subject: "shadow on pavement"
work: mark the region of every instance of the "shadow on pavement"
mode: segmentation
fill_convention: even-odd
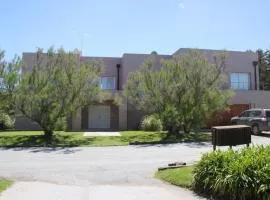
[[[259,135],[255,135],[261,137],[266,137],[270,138],[270,136],[269,132],[263,132]]]
[[[137,148],[154,147],[152,146],[159,147],[170,147],[174,146],[179,145],[185,146],[191,148],[201,148],[212,147],[212,144],[209,142],[176,142],[174,143],[158,144],[149,144],[133,145]]]
[[[2,147],[0,150],[5,150],[22,151],[26,151],[30,153],[54,153],[56,152],[60,154],[72,154],[81,151],[81,149],[77,148],[58,147],[53,148],[51,147],[30,147],[32,148],[20,147],[12,148]]]

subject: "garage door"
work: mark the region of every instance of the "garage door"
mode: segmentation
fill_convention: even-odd
[[[110,106],[106,105],[97,105],[93,106],[90,106],[89,109],[89,121],[88,125],[90,129],[109,129],[110,127]]]

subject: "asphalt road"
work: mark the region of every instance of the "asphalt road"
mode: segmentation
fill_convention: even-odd
[[[30,181],[41,181],[60,184],[82,186],[86,185],[109,184],[157,184],[157,180],[153,179],[154,174],[158,167],[166,165],[171,162],[182,161],[189,163],[193,163],[199,159],[202,153],[211,150],[211,145],[208,143],[195,144],[197,143],[191,143],[187,144],[181,144],[150,146],[133,146],[111,147],[75,148],[68,148],[64,149],[60,148],[55,149],[37,148],[0,150],[0,177],[4,177],[13,178],[17,180]]]
[[[17,199],[18,195],[21,199],[26,190],[22,188],[37,188],[26,193],[29,196],[30,192],[33,197],[25,196],[25,199],[31,200],[38,195],[43,193],[46,198],[53,198],[46,196],[49,191],[56,191],[52,194],[54,197],[60,194],[72,196],[74,192],[79,194],[77,199],[101,199],[108,198],[115,199],[127,199],[128,196],[136,194],[139,199],[157,199],[157,195],[160,197],[171,195],[180,196],[184,199],[199,199],[187,191],[182,190],[163,183],[153,178],[154,174],[158,167],[166,165],[171,162],[179,161],[183,161],[189,164],[198,161],[203,153],[212,151],[212,146],[208,143],[187,143],[183,144],[162,145],[150,146],[139,146],[76,148],[66,148],[48,149],[44,148],[14,149],[0,149],[0,177],[12,178],[18,181],[12,189],[6,191],[0,199],[6,200]],[[259,144],[270,145],[270,138],[253,136],[251,141],[255,144]],[[96,198],[88,198],[89,194],[93,195],[96,194]],[[82,194],[88,196],[82,198]],[[74,200],[77,198],[73,197],[69,198]],[[176,199],[173,197],[166,199]],[[119,194],[123,195],[120,198]],[[148,197],[152,195],[153,198]]]

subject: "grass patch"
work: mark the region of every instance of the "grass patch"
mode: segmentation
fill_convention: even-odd
[[[207,133],[198,133],[184,134],[177,137],[173,135],[169,135],[165,132],[155,132],[133,131],[121,131],[121,137],[114,136],[102,137],[84,137],[82,132],[56,132],[53,136],[52,142],[51,146],[60,147],[65,147],[88,146],[112,146],[127,145],[134,142],[142,143],[159,144],[166,143],[189,142],[202,142],[211,140],[211,135]],[[0,147],[39,147],[46,146],[46,141],[44,137],[42,131],[5,131],[0,133]]]
[[[157,178],[167,182],[174,185],[186,188],[190,188],[194,178],[193,173],[194,166],[187,166],[185,167],[173,169],[169,169],[158,171],[155,175]]]
[[[9,180],[4,179],[0,179],[0,193],[7,189],[8,187],[12,185],[13,182]]]

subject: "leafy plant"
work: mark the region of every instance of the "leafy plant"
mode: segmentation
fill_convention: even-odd
[[[149,116],[147,116],[142,120],[141,125],[141,129],[145,131],[161,131],[163,129],[161,120],[156,117],[157,116],[151,115]]]
[[[16,97],[18,86],[20,82],[21,74],[21,68],[23,65],[20,57],[16,56],[15,55],[11,62],[7,62],[5,59],[5,52],[0,49],[0,111],[6,113],[10,116],[15,117],[16,105]]]
[[[0,113],[0,130],[2,130],[11,129],[14,125],[14,121],[8,114],[4,113]]]
[[[244,200],[260,200],[269,199],[270,193],[270,159],[269,155],[270,151],[270,147],[257,146],[252,148],[247,148],[239,150],[218,151],[206,154],[202,158],[194,170],[194,176],[193,189],[198,192],[217,198],[237,200],[239,199]]]
[[[161,60],[158,56],[153,54],[138,70],[129,75],[125,89],[125,94],[130,104],[136,105],[138,109],[148,114],[155,114],[159,116],[167,130],[176,134],[182,129],[186,133],[190,133],[191,129],[196,129],[203,125],[206,120],[216,111],[226,109],[233,93],[228,88],[224,71],[226,67],[226,55],[223,53],[217,56],[213,54],[213,63],[209,63],[209,61],[202,52],[196,51],[189,51],[191,52],[182,53],[167,60]]]
[[[104,63],[92,60],[85,60],[81,61],[77,54],[71,52],[67,52],[62,49],[55,50],[51,47],[45,54],[42,50],[38,50],[32,57],[34,62],[30,71],[25,70],[23,73],[22,79],[18,87],[17,98],[17,109],[26,117],[38,123],[43,130],[46,137],[49,143],[55,130],[63,130],[63,127],[65,119],[70,116],[80,108],[96,102],[102,101],[104,93],[101,90],[98,83],[99,77],[103,70],[103,64]]]

